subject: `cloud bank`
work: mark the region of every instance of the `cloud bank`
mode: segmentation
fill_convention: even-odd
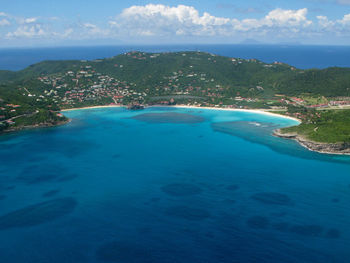
[[[312,25],[312,21],[307,19],[307,9],[291,10],[276,9],[271,11],[264,17],[260,19],[248,19],[239,20],[234,18],[216,17],[206,12],[201,15],[194,7],[181,5],[174,7],[150,4],[145,6],[133,6],[124,10],[124,11],[109,23],[116,31],[131,35],[150,36],[178,35],[197,36],[232,36],[241,33],[253,32],[260,34],[265,34],[278,31],[288,34],[288,33],[300,31],[300,28],[304,28]]]
[[[171,6],[157,4],[149,4],[142,6],[135,5],[125,9],[114,17],[105,19],[97,22],[91,21],[69,21],[55,17],[51,18],[33,17],[17,17],[0,11],[0,39],[6,40],[27,39],[40,39],[75,40],[98,39],[132,40],[136,41],[153,39],[156,43],[160,40],[165,39],[169,41],[174,40],[186,40],[205,39],[214,42],[216,38],[222,41],[233,42],[247,38],[251,38],[275,41],[283,41],[306,39],[328,38],[332,37],[350,39],[350,13],[338,19],[331,19],[321,14],[310,17],[307,8],[295,9],[296,10],[276,8],[258,17],[248,17],[252,14],[247,12],[244,19],[232,17],[219,17],[206,12],[200,13],[195,7],[183,5]],[[338,0],[338,3],[343,5],[350,4],[350,0]]]

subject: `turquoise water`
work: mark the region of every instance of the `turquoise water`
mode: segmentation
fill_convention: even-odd
[[[29,131],[0,137],[0,263],[51,262],[55,263],[130,262],[296,262],[350,262],[350,157],[324,155],[308,151],[293,141],[276,138],[270,135],[274,128],[295,124],[293,120],[259,114],[198,109],[153,108],[142,111],[130,111],[120,108],[68,111],[64,113],[73,121],[61,127]]]

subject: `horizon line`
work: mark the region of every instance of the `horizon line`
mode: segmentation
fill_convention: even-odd
[[[85,48],[92,47],[126,47],[131,46],[129,47],[147,46],[151,47],[158,46],[160,47],[165,46],[174,46],[172,47],[181,46],[196,46],[194,45],[203,46],[213,46],[217,45],[226,46],[288,46],[295,47],[302,46],[306,47],[308,46],[313,47],[311,46],[330,47],[350,47],[350,45],[340,44],[311,44],[297,43],[299,44],[293,43],[258,43],[254,44],[240,43],[178,43],[150,44],[149,43],[141,44],[129,43],[131,44],[107,44],[85,45],[62,45],[28,46],[0,46],[0,49],[37,49],[48,48],[46,49],[53,48],[77,48],[81,47]]]

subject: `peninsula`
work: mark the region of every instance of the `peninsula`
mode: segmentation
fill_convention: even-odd
[[[198,107],[237,109],[261,109],[296,118],[303,122],[298,126],[285,128],[275,132],[276,135],[295,139],[308,148],[320,152],[350,154],[350,68],[336,68],[301,70],[281,62],[267,63],[254,59],[230,58],[202,52],[147,53],[135,51],[109,58],[89,61],[43,61],[18,72],[0,71],[0,132],[12,131],[30,127],[38,127],[59,125],[69,121],[60,110],[85,107],[111,105],[129,106],[136,109],[146,106],[159,105],[187,105]]]

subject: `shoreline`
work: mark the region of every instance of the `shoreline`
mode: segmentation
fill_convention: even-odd
[[[194,106],[184,105],[154,105],[152,106],[148,106],[144,108],[150,108],[165,107],[174,108],[178,108],[199,109],[215,110],[230,111],[235,111],[262,114],[271,116],[280,117],[296,121],[300,124],[301,122],[302,121],[296,118],[280,114],[271,112],[271,111],[264,109],[245,109],[227,108],[205,107]],[[86,110],[90,109],[109,108],[126,108],[126,106],[120,105],[103,105],[99,106],[91,106],[68,109],[64,109],[60,112],[64,112],[76,110]]]
[[[280,132],[280,129],[275,129],[277,130],[274,130],[272,135],[281,138],[294,140],[300,144],[303,147],[311,151],[323,154],[337,155],[344,156],[350,156],[350,147],[346,147],[345,148],[343,144],[335,143],[325,143],[317,142],[306,139],[299,135],[295,133],[284,134]]]
[[[60,112],[64,112],[78,110],[92,109],[107,108],[118,108],[125,107],[127,106],[117,105],[102,105],[100,106],[90,106],[74,108],[68,109],[64,109],[60,110]]]
[[[31,125],[26,125],[17,127],[13,127],[4,131],[0,132],[0,136],[23,131],[28,130],[32,130],[42,128],[52,128],[62,126],[67,124],[71,122],[72,120],[68,118],[66,121],[62,121],[58,123],[54,124],[48,123],[37,124]]]

